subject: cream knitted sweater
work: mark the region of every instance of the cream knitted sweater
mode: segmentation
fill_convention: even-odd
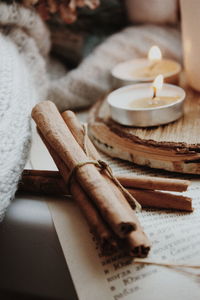
[[[180,60],[181,54],[180,35],[177,29],[165,27],[159,27],[151,25],[125,28],[125,30],[112,36],[101,45],[83,61],[77,69],[65,74],[57,70],[61,70],[61,68],[54,68],[54,73],[53,80],[50,73],[49,60],[48,56],[50,48],[50,42],[49,33],[46,27],[39,17],[32,11],[21,7],[17,5],[8,5],[0,3],[0,8],[0,218],[1,220],[7,207],[14,196],[19,178],[25,164],[28,154],[31,139],[30,120],[30,114],[32,106],[37,102],[45,99],[49,99],[55,102],[60,110],[77,108],[91,105],[93,103],[107,91],[112,88],[112,83],[110,75],[110,70],[117,62],[132,58],[146,55],[147,49],[153,44],[159,45],[162,49],[164,55]]]

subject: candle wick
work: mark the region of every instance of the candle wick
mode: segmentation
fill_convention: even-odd
[[[157,94],[157,90],[155,86],[153,86],[153,95],[152,99],[156,98]]]

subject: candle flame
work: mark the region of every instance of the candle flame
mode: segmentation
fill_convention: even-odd
[[[162,58],[162,54],[160,48],[157,46],[152,46],[149,51],[148,54],[148,58],[150,61],[161,60]]]
[[[162,76],[161,74],[157,76],[154,81],[152,86],[153,88],[153,97],[154,99],[157,95],[157,92],[162,89],[163,85],[163,74]]]

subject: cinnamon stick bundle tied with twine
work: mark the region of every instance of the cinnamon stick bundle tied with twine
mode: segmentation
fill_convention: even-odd
[[[83,148],[85,153],[90,157],[95,160],[99,161],[101,158],[98,152],[90,140],[87,131],[87,127],[83,126],[76,117],[72,111],[65,111],[62,115],[63,118],[79,145]],[[139,222],[137,222],[137,230],[130,233],[127,237],[127,243],[129,250],[129,255],[133,256],[146,257],[149,251],[149,246],[147,246],[147,241],[148,243],[147,237],[142,228]],[[124,193],[128,202],[133,209],[137,201],[136,201],[134,197],[130,197],[130,193],[122,186],[118,179],[113,176],[112,171],[108,165],[102,172],[104,177],[110,179],[110,184],[114,193],[117,195],[118,191],[117,187],[120,187]],[[114,180],[114,185],[113,183]]]
[[[144,238],[138,244],[138,239],[136,239],[135,243],[139,249],[137,256],[143,257],[146,256],[150,248],[150,244],[148,239],[141,229],[141,226],[134,212],[128,203],[122,191],[116,186],[114,181],[106,175],[103,176],[96,166],[97,164],[87,156],[75,139],[69,128],[65,123],[57,109],[53,103],[49,101],[45,101],[36,105],[32,112],[32,116],[36,123],[44,139],[63,162],[72,173],[75,170],[76,179],[81,187],[88,196],[90,200],[98,211],[105,223],[109,226],[110,230],[120,238],[126,238],[128,241],[131,232],[135,231]],[[133,241],[131,244],[134,248]],[[65,180],[64,176],[61,174]]]

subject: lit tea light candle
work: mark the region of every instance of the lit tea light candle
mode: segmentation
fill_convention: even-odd
[[[129,104],[130,108],[147,108],[158,107],[168,105],[178,100],[179,98],[179,96],[158,96],[159,91],[162,90],[163,84],[163,77],[162,75],[158,75],[154,81],[152,85],[152,89],[153,93],[152,97],[147,97],[139,99],[134,100]]]
[[[130,85],[116,90],[108,95],[107,99],[110,109],[111,114],[111,118],[115,121],[123,125],[132,126],[144,127],[155,126],[164,124],[172,122],[180,118],[183,114],[183,107],[185,96],[185,91],[181,88],[177,86],[163,83],[163,75],[158,75],[153,83],[146,83]]]
[[[114,85],[117,87],[127,85],[132,83],[145,82],[150,82],[154,80],[157,75],[162,74],[166,82],[171,83],[178,83],[179,75],[181,68],[180,64],[173,60],[167,59],[163,59],[161,51],[159,47],[155,46],[150,48],[147,58],[140,58],[128,61],[121,63],[114,67],[111,73],[114,79]]]

